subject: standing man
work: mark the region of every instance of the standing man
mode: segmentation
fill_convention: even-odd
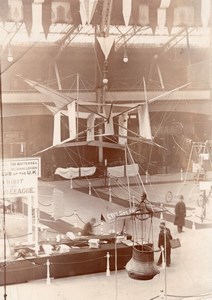
[[[175,208],[175,216],[174,225],[177,225],[177,228],[179,233],[183,232],[183,227],[185,224],[186,210],[186,206],[184,202],[184,198],[183,195],[180,195],[179,200],[176,205]]]
[[[169,267],[171,263],[171,248],[170,241],[172,238],[171,232],[170,229],[165,226],[165,222],[161,222],[160,225],[160,231],[158,239],[158,246],[161,250],[161,253],[158,262],[157,261],[157,266],[161,266],[162,262],[162,256],[163,256],[162,252],[165,251],[164,257],[165,255],[166,266],[168,266]]]

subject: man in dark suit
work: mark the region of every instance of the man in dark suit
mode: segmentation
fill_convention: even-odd
[[[180,195],[179,200],[176,205],[175,208],[175,216],[174,225],[177,225],[177,228],[179,233],[183,232],[183,227],[185,224],[186,210],[186,206],[184,202],[184,198],[183,195]]]

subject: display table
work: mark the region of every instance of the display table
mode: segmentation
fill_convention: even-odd
[[[78,248],[70,248],[69,252],[65,253],[58,253],[58,251],[53,251],[52,255],[47,255],[43,252],[36,256],[30,255],[23,258],[19,258],[13,261],[7,261],[6,268],[4,268],[4,264],[0,262],[0,285],[4,285],[6,280],[6,284],[13,284],[27,282],[32,280],[48,278],[47,277],[48,262],[49,264],[50,278],[59,278],[78,275],[102,272],[106,272],[107,264],[107,256],[108,252],[110,256],[109,261],[110,269],[111,271],[116,269],[116,260],[117,262],[117,269],[123,269],[132,256],[132,247],[121,243],[102,243],[99,248],[95,249],[85,246]],[[6,277],[5,275],[6,270]]]

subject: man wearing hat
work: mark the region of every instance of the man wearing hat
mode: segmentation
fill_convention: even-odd
[[[179,233],[183,232],[183,227],[185,224],[186,210],[186,206],[184,202],[184,198],[183,195],[180,195],[179,197],[179,201],[177,203],[175,207],[175,216],[174,225],[177,225],[177,228]]]
[[[166,252],[163,254],[165,255],[166,265],[167,266],[169,267],[171,263],[171,248],[170,241],[172,238],[171,232],[170,229],[165,226],[165,222],[161,222],[159,228],[160,226],[160,231],[158,241],[158,247]],[[158,261],[157,266],[161,266],[162,262],[162,250]]]

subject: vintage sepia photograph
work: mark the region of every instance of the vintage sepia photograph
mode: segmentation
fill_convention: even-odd
[[[212,294],[212,4],[211,0],[0,0],[0,193],[0,299],[5,300],[154,300],[212,300]]]

